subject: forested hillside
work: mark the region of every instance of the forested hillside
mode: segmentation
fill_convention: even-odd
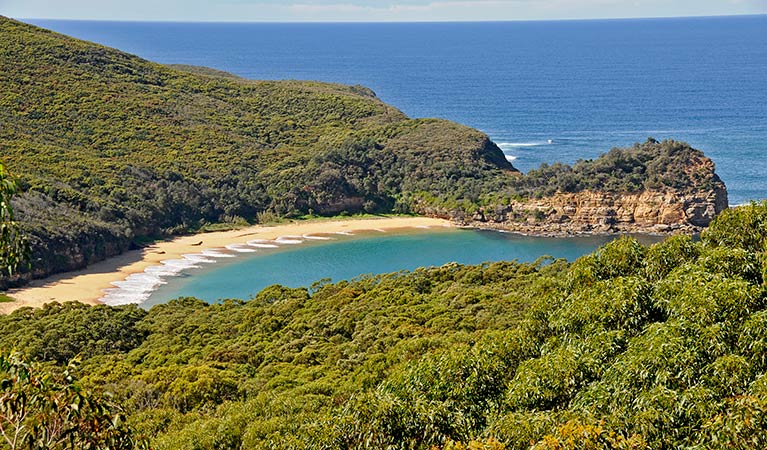
[[[0,17],[0,103],[0,160],[20,179],[25,193],[17,199],[18,216],[33,239],[33,268],[41,274],[78,267],[126,249],[137,237],[167,235],[198,228],[205,223],[238,222],[308,214],[409,211],[409,194],[426,188],[441,197],[475,198],[482,192],[492,192],[513,168],[483,133],[441,120],[408,120],[402,113],[380,101],[368,88],[311,82],[284,82],[250,81],[204,69],[164,67],[112,49],[74,39]]]
[[[32,241],[32,274],[37,277],[82,267],[150,239],[197,230],[211,223],[245,224],[313,214],[328,215],[363,212],[411,212],[467,220],[480,208],[500,208],[499,220],[531,221],[549,212],[534,210],[510,213],[511,201],[546,196],[554,192],[600,191],[609,192],[673,191],[677,204],[688,201],[676,194],[723,189],[710,160],[684,143],[650,141],[630,149],[617,149],[593,161],[545,166],[523,177],[506,160],[501,150],[479,131],[438,119],[412,119],[380,101],[369,88],[302,81],[250,81],[212,69],[155,64],[122,52],[0,17],[0,160],[20,181],[22,192],[15,200],[19,220]],[[10,282],[3,277],[0,288]]]
[[[249,301],[228,300],[212,305],[188,297],[144,311],[134,306],[118,307],[52,304],[40,309],[22,309],[0,319],[0,349],[16,348],[35,360],[59,367],[79,354],[82,385],[94,392],[110,391],[126,411],[132,436],[147,436],[155,449],[366,448],[437,449],[746,449],[766,447],[767,412],[767,202],[725,211],[697,241],[679,235],[647,248],[625,237],[573,262],[542,260],[532,264],[504,262],[474,266],[449,265],[295,289],[272,286]]]

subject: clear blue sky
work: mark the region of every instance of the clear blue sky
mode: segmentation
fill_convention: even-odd
[[[206,0],[0,0],[0,15],[18,18],[192,21],[466,21],[611,18],[662,17],[752,14],[767,14],[767,0]]]

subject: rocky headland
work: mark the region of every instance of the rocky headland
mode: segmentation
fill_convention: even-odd
[[[426,208],[425,213],[448,217],[462,226],[503,230],[531,235],[560,236],[619,233],[688,234],[698,233],[710,224],[712,220],[729,206],[726,186],[716,173],[713,161],[701,152],[684,143],[673,141],[658,142],[651,139],[630,149],[615,149],[594,161],[581,161],[572,166],[556,165],[519,176],[518,186],[540,186],[535,192],[528,191],[525,197],[520,196],[469,211],[456,210],[448,212]],[[542,175],[549,178],[542,183],[531,180]]]
[[[723,184],[715,189],[699,193],[645,191],[640,193],[617,194],[606,192],[583,191],[576,193],[558,193],[553,196],[525,201],[513,201],[509,204],[491,209],[480,209],[468,220],[457,218],[460,224],[471,227],[499,229],[531,235],[562,236],[585,234],[624,233],[696,233],[708,226],[712,219],[728,207],[727,193]]]

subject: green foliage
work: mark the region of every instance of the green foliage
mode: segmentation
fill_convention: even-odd
[[[156,449],[269,449],[284,448],[497,449],[764,448],[767,353],[767,248],[767,202],[725,212],[698,241],[679,236],[648,248],[626,236],[572,263],[544,260],[531,264],[507,262],[469,266],[455,264],[331,283],[323,279],[308,288],[268,287],[248,301],[226,300],[213,304],[186,297],[144,311],[138,308],[52,304],[40,310],[22,309],[0,318],[0,349],[19,349],[42,363],[29,364],[15,355],[0,359],[4,437],[19,430],[23,447],[129,448],[139,445],[134,429],[149,436]],[[513,173],[498,149],[481,133],[441,120],[409,120],[363,88],[304,82],[252,82],[197,68],[174,69],[0,18],[0,63],[4,69],[0,147],[21,178],[24,194],[14,200],[38,250],[46,252],[43,271],[66,267],[69,260],[59,250],[77,247],[82,263],[124,250],[136,236],[174,233],[211,223],[268,220],[297,215],[390,210],[464,214],[511,198],[590,189],[624,192],[659,188],[699,190],[717,182],[711,163],[684,143],[652,141],[572,166],[546,166],[526,176]],[[63,365],[79,354],[84,379],[79,383]],[[87,392],[111,391],[127,416],[108,399]],[[77,426],[45,431],[64,420]]]
[[[22,193],[15,202],[21,224],[32,237],[34,271],[39,274],[75,269],[128,249],[133,241],[144,236],[166,236],[199,229],[210,223],[266,221],[309,214],[330,215],[364,212],[408,212],[414,208],[415,193],[426,192],[442,200],[473,198],[501,187],[513,168],[483,133],[443,120],[411,120],[363,87],[299,81],[251,81],[203,68],[161,66],[112,49],[66,37],[5,18],[0,18],[0,71],[9,75],[0,81],[0,156],[21,179]]]
[[[71,302],[63,305],[54,302],[37,309],[27,307],[19,310],[6,320],[0,322],[0,333],[4,336],[0,347],[9,350],[14,347],[23,348],[28,356],[38,361],[51,361],[63,365],[77,356],[88,358],[100,355],[128,351],[136,347],[144,340],[145,333],[136,326],[146,315],[145,311],[135,306],[108,307],[103,305],[92,307],[84,304]]]
[[[761,267],[761,248],[727,243],[738,241],[725,233],[722,222],[739,231],[742,224],[727,216],[713,225],[720,244],[675,237],[645,249],[632,238],[621,238],[572,263],[543,260],[531,265],[505,262],[466,267],[458,264],[338,282],[320,281],[308,289],[271,286],[248,301],[226,300],[213,305],[191,298],[179,299],[144,312],[133,307],[54,305],[38,311],[21,310],[0,319],[0,348],[16,345],[39,358],[57,362],[74,353],[82,354],[85,385],[109,389],[128,411],[128,421],[159,449],[389,448],[394,449],[567,449],[762,448],[767,394],[767,299]],[[751,215],[762,215],[767,205],[753,205]],[[87,322],[103,341],[80,327]],[[70,341],[61,331],[72,328]]]
[[[712,162],[703,156],[702,152],[693,149],[686,143],[670,140],[659,142],[651,138],[644,143],[637,143],[631,148],[615,148],[594,160],[581,160],[570,166],[559,163],[551,165],[542,164],[540,168],[530,171],[524,179],[519,179],[515,185],[518,194],[524,196],[543,197],[559,192],[578,192],[584,190],[612,192],[636,192],[644,190],[675,189],[685,192],[690,192],[713,189],[721,180],[714,174]]]
[[[589,424],[576,421],[569,421],[556,429],[553,434],[544,436],[542,440],[530,448],[534,450],[590,450],[609,449],[613,450],[626,449],[624,450],[647,448],[640,436],[635,435],[627,439],[614,431],[607,430],[602,423]]]
[[[662,242],[649,248],[647,252],[644,269],[646,277],[653,282],[664,278],[673,270],[689,262],[695,261],[700,253],[699,246],[694,242],[690,236],[682,235],[676,235],[668,238]]]
[[[572,286],[586,286],[591,285],[601,280],[608,280],[615,277],[636,275],[643,269],[646,249],[635,239],[626,236],[618,239],[608,244],[591,254],[580,258],[574,263],[570,272],[569,280]]]
[[[505,391],[508,380],[519,360],[532,352],[524,337],[499,334],[495,338],[503,338],[505,342],[479,350],[468,347],[458,347],[436,355],[431,355],[395,374],[379,386],[372,395],[351,401],[341,419],[342,426],[336,426],[335,433],[343,439],[342,447],[359,448],[372,445],[378,448],[414,448],[444,445],[448,448],[460,448],[460,442],[468,442],[477,431],[484,428],[490,413],[499,409],[499,399]],[[349,423],[357,425],[353,430],[348,429]]]
[[[17,187],[15,181],[6,171],[5,167],[0,162],[0,275],[6,271],[8,275],[12,275],[18,266],[24,262],[28,261],[29,255],[29,244],[26,238],[22,235],[19,224],[14,219],[14,212],[11,203],[11,198],[17,191]]]
[[[149,448],[145,441],[136,438],[132,429],[127,425],[124,413],[108,397],[85,391],[72,372],[74,368],[71,364],[63,369],[49,369],[29,362],[16,353],[0,353],[0,448],[9,450],[26,449],[54,450],[59,449],[120,449]]]
[[[704,440],[710,443],[711,448],[732,449],[745,449],[764,448],[767,444],[767,436],[764,432],[767,427],[767,392],[763,391],[764,381],[764,376],[753,383],[758,386],[747,394],[729,397],[721,411],[706,421],[703,426]]]
[[[341,416],[342,409],[366,392],[371,392],[399,367],[437,349],[457,347],[450,356],[434,356],[439,365],[434,371],[429,360],[389,381],[381,396],[420,394],[410,384],[412,379],[435,387],[418,420],[428,420],[429,405],[443,405],[450,412],[433,429],[443,437],[463,437],[486,420],[484,409],[498,402],[482,402],[502,391],[515,361],[536,350],[528,339],[501,331],[519,321],[529,300],[520,294],[540,270],[553,274],[563,267],[509,263],[467,267],[456,265],[359,279],[348,282],[316,284],[312,290],[270,286],[248,302],[228,301],[213,305],[187,298],[156,306],[146,313],[133,307],[90,307],[74,304],[52,305],[40,310],[23,309],[0,318],[0,347],[17,346],[39,358],[56,360],[75,351],[82,355],[87,384],[107,387],[131,412],[131,422],[140,430],[154,436],[157,448],[214,448],[242,443],[245,448],[267,448],[266,442],[308,442],[346,436],[342,424],[355,423],[356,412]],[[480,336],[489,347],[478,352],[471,349],[472,342]],[[103,336],[105,342],[96,341],[80,324]],[[453,387],[466,376],[471,382],[458,391]],[[448,422],[462,417],[460,428]],[[50,330],[50,339],[44,339],[43,329]],[[336,410],[339,419],[328,420]],[[134,336],[129,340],[117,331]]]
[[[753,203],[724,211],[715,223],[700,236],[707,245],[714,247],[723,246],[734,249],[741,249],[751,252],[767,252],[767,210],[765,206],[766,202],[758,203]]]

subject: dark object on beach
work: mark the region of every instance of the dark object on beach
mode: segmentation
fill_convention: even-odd
[[[189,245],[194,246],[201,246],[203,243],[203,241],[199,241],[199,242],[191,244]]]

